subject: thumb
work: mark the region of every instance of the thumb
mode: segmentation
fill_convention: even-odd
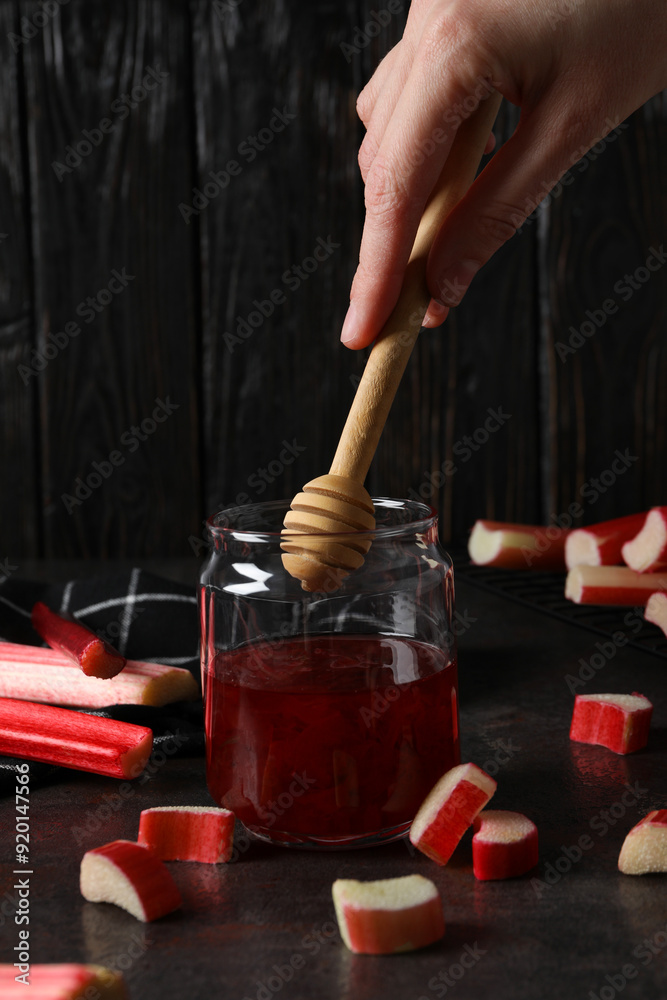
[[[603,138],[617,122],[608,118],[603,122],[572,122],[569,109],[577,106],[561,93],[554,92],[523,117],[512,137],[505,143],[478,177],[464,198],[449,215],[433,243],[427,266],[427,279],[430,292],[436,301],[450,307],[458,305],[477,272],[516,231],[566,172],[597,142]]]

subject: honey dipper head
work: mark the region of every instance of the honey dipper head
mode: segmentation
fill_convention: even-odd
[[[296,495],[285,518],[281,544],[283,565],[289,574],[301,581],[303,590],[332,592],[338,589],[347,575],[361,566],[371,543],[368,537],[355,538],[354,533],[371,531],[375,528],[374,507],[369,494],[359,482],[340,475],[326,474],[304,485],[302,492]],[[330,536],[345,532],[351,533],[338,540]]]

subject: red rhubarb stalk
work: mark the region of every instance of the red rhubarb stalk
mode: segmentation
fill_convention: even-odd
[[[647,515],[643,525],[634,538],[623,546],[622,551],[623,561],[634,570],[644,573],[653,573],[667,568],[667,506],[653,508]]]
[[[560,571],[565,569],[564,548],[569,531],[553,526],[549,527],[507,523],[484,520],[477,520],[473,528],[468,545],[468,550],[471,561],[477,565],[486,565],[512,569],[532,569],[544,571]]]
[[[83,857],[80,870],[80,891],[87,901],[112,903],[125,909],[139,920],[152,921],[182,906],[181,895],[167,868],[148,848],[127,840],[117,840],[87,852]]]
[[[456,766],[444,774],[423,802],[410,828],[409,838],[412,844],[439,864],[446,864],[467,829],[494,794],[497,786],[496,781],[474,763],[467,763]]]
[[[667,594],[657,592],[651,595],[645,609],[645,619],[661,628],[661,629],[667,637]]]
[[[620,564],[622,560],[621,550],[624,544],[635,536],[641,529],[646,518],[646,513],[639,513],[572,530],[565,541],[565,560],[568,570],[580,565],[602,566]]]
[[[223,808],[188,806],[165,806],[146,809],[141,812],[137,842],[149,848],[159,858],[164,861],[170,860],[193,861],[216,864],[229,861],[232,854],[235,816],[233,812]]]
[[[565,588],[565,597],[579,604],[615,605],[622,606],[645,605],[653,592],[667,589],[667,574],[640,574],[627,567],[613,566],[606,567],[578,566],[568,572]]]
[[[491,880],[511,878],[522,875],[536,865],[539,859],[538,844],[538,831],[534,823],[523,814],[501,810],[484,810],[474,820],[474,834],[472,842],[474,876],[480,880]]]
[[[38,633],[52,648],[61,652],[75,662],[86,675],[106,679],[116,676],[126,664],[126,659],[109,644],[102,640],[82,624],[62,617],[51,610],[43,602],[38,602],[33,606],[31,619],[33,626]]]
[[[0,996],[5,1000],[12,1000],[19,997],[28,997],[32,1000],[87,1000],[127,1000],[128,995],[124,985],[122,974],[101,966],[69,963],[65,964],[40,964],[29,962],[29,972],[23,974],[18,966],[11,964],[0,964]]]
[[[667,872],[667,809],[652,811],[630,830],[625,839],[619,856],[618,869],[625,874],[636,875],[659,872]]]
[[[57,651],[49,648],[9,643],[0,643],[0,697],[14,698],[60,705],[94,708],[117,704],[136,704],[160,706],[176,701],[198,698],[198,685],[191,673],[182,668],[130,660],[120,674],[110,680],[84,676],[70,658]]]
[[[351,951],[362,954],[388,954],[412,950],[426,946],[440,939],[445,931],[442,903],[438,890],[432,882],[419,874],[369,882],[362,882],[350,879],[340,879],[333,882],[332,893],[339,929],[344,942]]]
[[[601,745],[619,754],[633,753],[647,745],[653,708],[651,702],[642,695],[635,692],[631,695],[623,694],[576,695],[570,730],[570,740],[577,742]]]
[[[16,700],[0,698],[0,754],[45,762],[80,770],[121,778],[136,777],[141,773],[150,755],[152,747],[152,732],[149,728],[52,706]]]

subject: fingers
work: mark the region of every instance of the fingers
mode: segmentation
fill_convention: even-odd
[[[369,81],[359,94],[356,105],[358,116],[367,128],[368,127],[379,95],[393,71],[400,56],[402,41],[395,45],[382,60]]]
[[[446,68],[450,60],[442,58],[442,51],[430,54],[428,49],[415,57],[409,77],[396,105],[379,148],[368,171],[366,185],[366,218],[362,240],[359,265],[352,287],[350,308],[344,324],[341,338],[346,345],[354,349],[365,347],[376,337],[395,305],[423,209],[445,162],[455,134],[453,125],[447,125],[446,112],[460,106],[467,93],[473,94],[478,74],[467,87]]]
[[[580,156],[586,137],[583,127],[571,124],[569,110],[577,106],[575,96],[558,93],[554,91],[546,95],[537,107],[524,117],[511,139],[499,150],[477,179],[466,196],[448,217],[431,250],[427,268],[427,280],[432,296],[445,306],[452,307],[458,305],[478,270],[514,234],[541,200]],[[590,129],[590,141],[594,142],[594,129]]]

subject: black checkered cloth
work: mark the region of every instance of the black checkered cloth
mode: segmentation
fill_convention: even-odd
[[[112,644],[126,658],[177,666],[190,670],[199,682],[198,627],[197,597],[192,588],[135,568],[128,572],[63,583],[41,583],[9,577],[0,578],[0,641],[38,645],[46,645],[32,627],[30,618],[32,606],[39,600],[60,614],[66,613]],[[178,752],[182,757],[204,753],[204,738],[202,705],[200,700],[156,708],[129,705],[113,706],[103,710],[85,710],[91,713],[148,726],[153,730],[155,750],[177,731],[183,737]],[[66,777],[67,770],[30,761],[31,780],[36,782]],[[0,756],[0,792],[12,786],[17,760]]]

